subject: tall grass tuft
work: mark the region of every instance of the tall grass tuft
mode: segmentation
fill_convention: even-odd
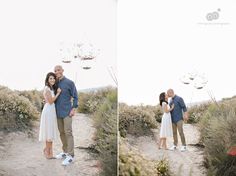
[[[94,120],[94,124],[96,128],[95,140],[96,144],[94,148],[98,153],[99,160],[101,161],[102,169],[100,175],[105,176],[117,176],[117,89],[109,87],[110,88],[105,88],[97,91],[86,93],[79,93],[79,112],[84,113],[89,113]]]
[[[208,175],[223,176],[230,176],[236,174],[236,156],[230,156],[226,153],[231,147],[236,145],[236,106],[236,102],[231,102],[231,104],[223,102],[217,105],[213,104],[209,107],[207,112],[204,116],[200,121],[200,125],[201,139],[205,147],[205,163],[208,170]]]
[[[110,87],[106,87],[94,91],[88,92],[79,92],[79,104],[78,111],[82,113],[89,114],[91,114],[97,111],[98,106],[104,101],[107,95],[108,94],[112,91],[113,91],[114,88]]]

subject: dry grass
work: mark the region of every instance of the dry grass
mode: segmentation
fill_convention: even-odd
[[[138,150],[131,146],[126,142],[124,138],[119,139],[119,175],[122,176],[168,176],[169,174],[169,167],[168,163],[166,159],[164,159],[160,161],[152,161],[147,159],[142,156]]]
[[[27,129],[31,124],[31,120],[33,120],[38,119],[39,115],[39,113],[34,105],[26,98],[22,96],[20,96],[15,92],[11,90],[6,87],[0,86],[0,129],[10,130],[23,129]]]
[[[123,104],[119,104],[119,128],[120,134],[123,138],[124,137],[128,134],[130,134],[138,136],[151,134],[151,129],[153,128],[157,128],[157,122],[155,118],[155,114],[152,109],[141,106],[129,106],[125,104],[121,103]]]
[[[98,151],[98,157],[101,162],[102,166],[102,171],[99,175],[110,176],[117,176],[117,89],[109,87],[109,88],[102,89],[98,91],[86,93],[79,94],[79,112],[86,113],[90,114],[94,120],[94,124],[97,130],[95,136],[96,145],[95,145],[93,150]]]
[[[236,157],[228,156],[227,153],[230,147],[236,145],[236,102],[230,102],[230,105],[227,99],[227,102],[222,102],[217,105],[213,104],[209,106],[208,110],[200,121],[201,142],[205,145],[205,164],[208,169],[208,174],[218,176],[230,176],[236,173]]]

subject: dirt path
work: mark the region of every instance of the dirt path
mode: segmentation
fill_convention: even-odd
[[[204,176],[206,175],[206,171],[202,165],[203,163],[203,158],[202,149],[189,145],[190,144],[194,144],[198,143],[199,135],[198,129],[194,126],[189,124],[184,124],[184,132],[186,137],[187,145],[187,149],[189,149],[185,152],[180,152],[180,150],[179,149],[175,151],[165,150],[158,150],[157,145],[156,139],[159,138],[159,130],[153,130],[154,134],[154,137],[145,136],[139,137],[134,137],[129,135],[128,137],[127,137],[130,144],[140,150],[141,154],[145,157],[151,160],[158,160],[163,158],[167,158],[169,162],[170,168],[170,170],[173,176]],[[168,140],[168,147],[171,147],[173,143],[173,139],[171,138],[169,139]],[[180,140],[179,135],[178,138]]]
[[[36,124],[35,131],[33,137],[28,137],[27,134],[16,132],[7,134],[7,135],[1,132],[0,136],[0,176],[47,176],[93,176],[98,175],[99,171],[99,163],[88,151],[83,149],[79,149],[78,147],[87,147],[91,144],[93,144],[93,140],[92,140],[95,130],[92,125],[92,120],[88,117],[83,114],[77,114],[73,119],[73,132],[75,144],[75,162],[70,165],[65,167],[61,165],[62,160],[49,160],[45,159],[42,153],[44,143],[38,142],[38,137],[39,123]],[[54,143],[54,154],[61,152],[61,143],[59,139]]]

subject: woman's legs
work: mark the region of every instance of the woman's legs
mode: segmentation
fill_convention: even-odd
[[[158,145],[158,149],[161,149],[163,141],[163,138],[160,138],[160,141]]]
[[[47,150],[47,143],[45,143],[45,149],[44,147],[43,152],[46,158],[47,152],[46,154]]]
[[[49,155],[49,144],[47,140],[46,142],[46,146],[43,151],[44,151],[44,154],[47,159]]]
[[[45,157],[49,159],[52,158],[53,158],[53,152],[52,145],[52,141],[46,141],[46,146],[43,151],[44,151],[44,153]]]
[[[49,157],[52,158],[53,156],[52,142],[49,142]]]

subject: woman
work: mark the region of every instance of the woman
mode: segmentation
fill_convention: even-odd
[[[49,159],[53,159],[54,157],[53,158],[52,142],[56,139],[57,135],[57,119],[56,115],[55,104],[54,103],[58,96],[60,95],[61,89],[57,89],[56,82],[56,75],[52,72],[51,72],[47,74],[45,81],[45,87],[43,93],[44,98],[45,100],[45,104],[42,111],[41,117],[40,128],[39,137],[39,141],[44,141],[46,142],[46,146],[43,151],[46,158]]]
[[[172,124],[170,110],[171,112],[174,108],[174,104],[170,109],[170,106],[168,104],[168,97],[166,93],[164,92],[162,93],[161,93],[159,97],[160,105],[162,107],[163,113],[161,124],[160,133],[160,143],[158,145],[159,150],[162,146],[166,151],[167,149],[166,138],[168,137],[172,137],[173,133],[172,128]]]

